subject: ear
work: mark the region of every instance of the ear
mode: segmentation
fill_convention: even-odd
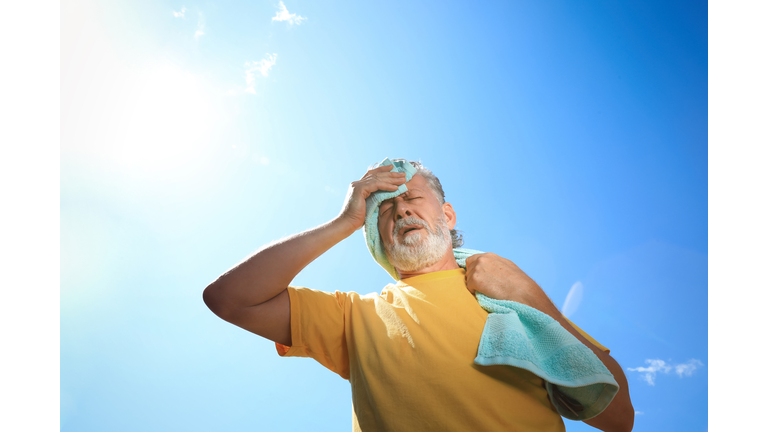
[[[447,202],[442,205],[442,210],[447,223],[449,229],[454,229],[456,224],[457,220],[456,214],[451,204]]]

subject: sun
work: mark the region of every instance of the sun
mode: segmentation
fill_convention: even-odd
[[[161,176],[183,177],[193,172],[198,165],[204,162],[204,152],[211,144],[211,133],[220,116],[212,107],[211,96],[200,78],[168,63],[152,67],[147,67],[127,79],[120,99],[115,102],[111,133],[116,161],[122,167],[138,173],[154,177]]]

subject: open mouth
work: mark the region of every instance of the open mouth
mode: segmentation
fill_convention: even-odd
[[[422,229],[422,227],[418,225],[410,225],[412,226],[407,226],[401,230],[401,236],[405,236],[412,232]]]

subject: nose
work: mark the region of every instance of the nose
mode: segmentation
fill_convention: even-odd
[[[413,215],[412,212],[404,200],[395,200],[395,213],[396,221]]]

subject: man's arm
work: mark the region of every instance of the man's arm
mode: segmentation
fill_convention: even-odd
[[[343,208],[338,216],[326,224],[267,245],[219,277],[204,290],[203,297],[206,304],[216,315],[229,322],[280,344],[291,346],[290,305],[287,288],[296,275],[311,262],[364,225],[365,213],[365,199],[372,193],[378,190],[394,191],[405,182],[405,174],[388,172],[394,167],[390,165],[370,170],[359,180],[350,185]]]
[[[634,421],[634,409],[630,399],[626,377],[621,367],[612,357],[590,342],[569,323],[539,286],[513,262],[492,253],[472,255],[466,260],[467,276],[467,288],[474,294],[476,290],[489,297],[501,300],[509,300],[528,305],[552,317],[579,340],[593,351],[614,376],[620,388],[610,405],[599,415],[584,422],[598,429],[608,432],[627,432],[632,430]]]

